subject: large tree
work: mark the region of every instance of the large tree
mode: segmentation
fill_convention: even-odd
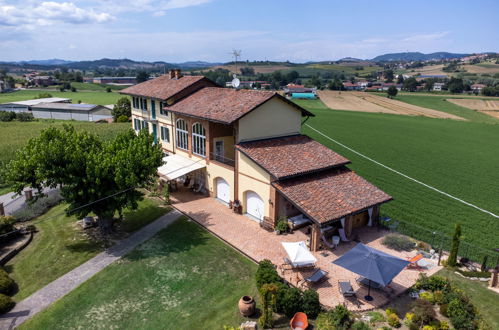
[[[398,91],[398,89],[394,86],[390,86],[387,91],[387,93],[389,98],[393,98],[397,95]]]
[[[410,78],[404,80],[403,87],[405,90],[413,92],[417,90],[418,83],[416,79],[414,77],[410,77]]]
[[[126,116],[127,118],[131,117],[131,103],[129,98],[127,97],[123,97],[119,99],[118,99],[116,104],[114,106],[112,112],[113,117],[115,122],[116,122],[119,117],[122,116]]]
[[[149,73],[148,73],[145,71],[138,71],[136,77],[136,79],[137,83],[141,83],[147,81],[149,78]]]
[[[61,194],[69,205],[65,212],[81,217],[93,213],[97,215],[102,232],[107,235],[112,229],[112,220],[117,211],[120,215],[124,207],[135,209],[143,194],[136,189],[154,181],[157,169],[162,163],[162,153],[159,146],[153,144],[153,137],[144,130],[137,135],[131,130],[122,133],[112,140],[103,141],[95,135],[87,132],[78,132],[71,126],[66,125],[61,129],[53,127],[43,130],[39,137],[30,140],[26,146],[17,153],[15,158],[7,165],[6,174],[7,179],[13,186],[17,193],[21,193],[25,187],[32,187],[41,192],[43,186],[54,187],[61,186]]]

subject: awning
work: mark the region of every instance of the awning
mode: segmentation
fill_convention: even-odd
[[[205,167],[205,163],[204,159],[200,159],[196,161],[179,155],[174,154],[163,158],[163,161],[167,163],[158,168],[158,173],[162,176],[166,177],[169,181],[179,177],[191,172]]]
[[[312,254],[309,250],[306,245],[302,240],[298,242],[281,242],[289,257],[292,264],[298,266],[303,265],[314,264],[317,260]]]

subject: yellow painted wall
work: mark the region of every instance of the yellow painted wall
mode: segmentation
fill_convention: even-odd
[[[208,189],[213,197],[216,197],[216,184],[215,180],[218,176],[222,178],[230,185],[230,200],[233,201],[235,200],[234,193],[234,171],[216,164],[216,163],[211,162],[207,166],[207,179]]]
[[[264,203],[264,216],[269,217],[270,215],[270,207],[269,203],[270,195],[270,175],[255,163],[240,152],[237,152],[239,172],[238,176],[239,192],[238,199],[243,203],[243,212],[246,212],[246,191],[253,191],[258,194]]]
[[[173,150],[173,137],[174,131],[173,131],[171,126],[165,125],[160,122],[158,122],[158,138],[161,143],[162,147],[169,150]],[[169,142],[166,141],[168,140],[161,140],[161,127],[163,126],[167,128],[168,128],[169,132],[168,131],[169,137]]]
[[[267,102],[239,120],[239,134],[237,142],[249,140],[290,135],[300,133],[301,123],[301,112],[292,106],[276,98],[274,98]]]
[[[213,138],[213,144],[211,147],[211,152],[215,153],[215,142],[218,141],[224,141],[224,157],[234,160],[235,160],[234,147],[234,140],[233,136],[228,136],[224,137],[221,137]]]

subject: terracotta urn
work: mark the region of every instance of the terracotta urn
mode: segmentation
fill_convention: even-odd
[[[242,316],[247,317],[251,316],[255,311],[255,306],[256,304],[254,300],[251,296],[244,296],[242,297],[241,297],[238,304],[239,308],[239,310]]]

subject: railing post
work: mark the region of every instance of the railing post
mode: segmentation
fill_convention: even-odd
[[[0,216],[5,216],[5,212],[3,203],[0,202]]]

